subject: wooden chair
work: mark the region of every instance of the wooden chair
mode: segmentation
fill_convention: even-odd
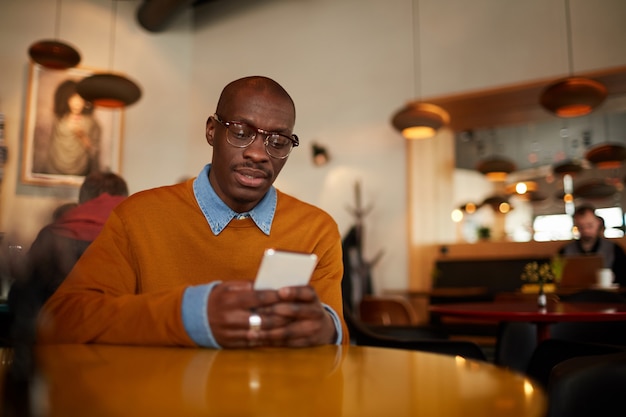
[[[432,333],[427,329],[422,329],[417,326],[405,326],[406,330],[410,327],[413,331],[412,336],[408,331],[396,336],[394,333],[382,334],[375,331],[363,323],[352,313],[348,307],[344,304],[344,318],[350,333],[351,343],[355,345],[401,349],[422,351],[462,357],[483,361],[487,361],[486,356],[479,346],[472,342],[442,339],[436,333]],[[396,329],[396,326],[381,326],[379,328]]]
[[[402,325],[410,325],[414,326],[419,324],[418,316],[411,304],[405,299],[400,297],[380,296],[364,296],[359,305],[359,316],[361,321],[366,324],[371,325],[395,326]]]

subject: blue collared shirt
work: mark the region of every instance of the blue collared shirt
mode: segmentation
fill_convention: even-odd
[[[260,202],[251,211],[244,213],[236,213],[221,200],[209,182],[208,176],[211,165],[207,164],[195,180],[193,184],[193,189],[196,200],[214,235],[219,235],[233,219],[250,217],[264,234],[269,235],[275,213],[277,201],[277,193],[273,185]],[[188,287],[184,292],[182,304],[182,316],[185,329],[192,340],[197,344],[204,347],[221,348],[213,336],[208,319],[208,303],[210,292],[221,281],[215,281],[208,284]],[[338,336],[335,344],[340,344],[343,336],[341,322],[332,308],[324,304],[322,306],[331,314]]]

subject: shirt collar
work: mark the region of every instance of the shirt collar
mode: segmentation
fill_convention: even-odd
[[[207,164],[192,184],[195,198],[209,225],[214,235],[219,235],[224,228],[235,218],[241,218],[250,217],[256,225],[264,234],[269,235],[277,203],[277,193],[275,187],[271,186],[267,193],[257,205],[251,210],[245,213],[238,213],[234,211],[223,202],[216,193],[209,181],[209,172],[212,164]]]

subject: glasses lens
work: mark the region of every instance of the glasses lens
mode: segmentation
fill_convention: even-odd
[[[250,127],[244,124],[231,122],[228,127],[228,132],[227,139],[230,144],[236,147],[245,147],[249,145],[252,141],[256,132]]]
[[[268,154],[277,158],[284,158],[288,156],[292,148],[293,144],[291,140],[288,137],[277,134],[271,134],[267,139],[267,143],[266,147]]]

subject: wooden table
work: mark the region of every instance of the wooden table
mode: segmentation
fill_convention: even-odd
[[[430,306],[430,312],[448,316],[499,322],[528,322],[537,324],[537,341],[539,342],[549,338],[549,326],[554,323],[565,322],[589,322],[612,321],[626,321],[626,303],[596,303],[580,302],[574,303],[549,300],[545,308],[538,307],[536,300],[532,301],[504,302],[469,303],[459,303]]]
[[[522,375],[485,363],[466,360],[462,358],[412,351],[351,346],[347,347],[328,346],[302,349],[217,350],[181,348],[153,348],[103,345],[52,345],[37,348],[36,355],[41,377],[36,400],[49,406],[48,416],[178,416],[290,416],[330,417],[335,416],[422,416],[436,417],[475,416],[539,417],[545,415],[546,397],[540,388]]]

